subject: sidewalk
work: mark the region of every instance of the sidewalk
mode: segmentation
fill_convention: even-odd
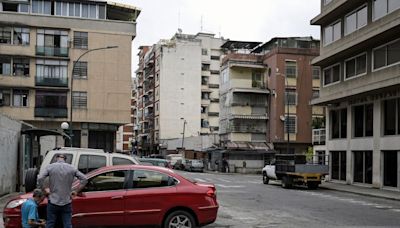
[[[399,200],[400,202],[400,192],[395,190],[391,191],[391,190],[380,189],[368,187],[353,185],[349,185],[344,183],[326,182],[322,182],[322,183],[319,187],[321,188],[339,191],[352,193],[362,195],[374,197],[383,198],[393,200]]]

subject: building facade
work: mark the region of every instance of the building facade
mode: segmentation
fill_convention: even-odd
[[[322,38],[320,56],[313,60],[313,65],[321,67],[322,73],[320,96],[312,104],[327,105],[326,132],[326,149],[330,156],[330,179],[341,181],[351,184],[361,183],[378,188],[400,189],[400,152],[400,117],[399,113],[400,81],[400,48],[400,2],[393,0],[373,0],[359,1],[339,0],[327,1],[321,1],[321,13],[311,20],[311,24],[320,26]]]
[[[131,112],[130,106],[131,82],[131,49],[132,41],[136,35],[136,19],[140,12],[136,7],[100,1],[32,1],[1,1],[0,6],[0,19],[1,23],[0,52],[1,65],[0,80],[0,112],[13,118],[27,122],[39,128],[61,131],[60,123],[70,121],[72,112],[73,146],[80,147],[99,148],[109,151],[115,151],[115,136],[118,126],[129,123]],[[64,139],[55,136],[54,146],[64,145]],[[77,62],[78,58],[87,51],[90,51]],[[103,50],[91,50],[109,47]],[[67,139],[66,146],[70,143]]]
[[[137,75],[139,81],[137,89],[139,94],[138,105],[138,111],[143,113],[138,114],[138,119],[142,121],[139,125],[140,131],[138,139],[139,146],[144,154],[159,153],[168,149],[168,141],[183,138],[183,132],[185,137],[191,137],[218,133],[219,103],[219,59],[221,54],[220,47],[223,39],[215,38],[213,34],[201,33],[192,35],[177,33],[171,40],[160,40],[157,44],[147,47],[142,47],[139,53],[140,60]],[[172,150],[175,151],[183,146],[182,145]],[[201,143],[201,136],[197,140]]]

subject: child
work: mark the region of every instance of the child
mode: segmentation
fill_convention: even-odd
[[[21,209],[22,217],[22,228],[40,227],[44,228],[45,226],[45,221],[41,219],[39,219],[38,210],[37,208],[40,203],[41,202],[42,202],[45,197],[44,193],[39,189],[35,189],[33,192],[33,197],[29,199],[24,203],[23,204]]]

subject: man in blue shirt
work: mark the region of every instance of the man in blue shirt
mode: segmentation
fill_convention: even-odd
[[[39,189],[35,189],[33,192],[33,198],[28,199],[27,201],[23,203],[21,210],[22,216],[22,227],[24,228],[39,227],[45,227],[45,221],[40,219],[39,217],[37,208],[40,203],[41,202],[42,202],[45,197],[43,192]]]

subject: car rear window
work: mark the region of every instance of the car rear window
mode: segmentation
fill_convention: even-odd
[[[128,159],[115,157],[113,158],[112,159],[112,164],[115,165],[128,165],[135,164],[134,162]]]

